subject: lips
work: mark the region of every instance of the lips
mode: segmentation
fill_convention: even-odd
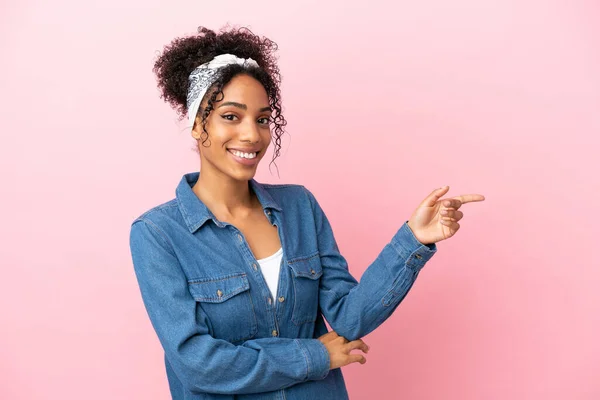
[[[245,166],[253,166],[257,164],[259,159],[258,158],[258,152],[243,152],[239,150],[235,149],[228,149],[227,151],[237,163],[241,164]]]
[[[252,159],[258,156],[258,151],[243,151],[235,149],[228,149],[229,152],[234,155],[241,158]]]
[[[234,150],[237,151],[244,153],[257,153],[261,151],[261,147],[254,146],[256,147],[246,147],[248,148],[242,147],[238,147],[240,148],[232,147],[226,149],[230,151]]]

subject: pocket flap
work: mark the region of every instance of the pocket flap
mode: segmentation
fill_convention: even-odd
[[[234,296],[249,289],[249,283],[246,274],[240,274],[236,275],[233,275],[221,277],[189,280],[188,285],[189,290],[195,300],[200,302],[219,303],[225,301]]]
[[[317,252],[316,254],[306,257],[299,257],[288,261],[288,265],[292,270],[295,277],[300,277],[312,279],[317,279],[321,277],[322,273],[322,268],[319,255]]]

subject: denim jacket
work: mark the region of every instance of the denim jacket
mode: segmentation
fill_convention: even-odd
[[[336,332],[350,341],[364,337],[387,319],[409,291],[420,270],[436,251],[436,244],[422,245],[405,222],[364,273],[359,284],[349,273],[346,261],[339,251],[330,225],[323,211],[310,191],[299,185],[269,185],[250,180],[249,185],[258,198],[269,221],[278,228],[283,253],[276,299],[271,293],[243,234],[233,225],[219,221],[191,190],[200,175],[196,172],[183,176],[176,190],[176,198],[144,213],[131,224],[130,245],[134,268],[145,307],[165,353],[166,374],[173,399],[315,400],[349,398],[340,368],[331,370],[327,349],[317,338],[327,332],[324,318]]]

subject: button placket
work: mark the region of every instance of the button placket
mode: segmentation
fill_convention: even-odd
[[[275,323],[277,324],[278,322],[283,316],[285,312],[285,308],[283,304],[280,304],[286,299],[282,294],[286,293],[287,287],[290,283],[286,281],[285,275],[287,270],[285,263],[286,255],[284,250],[280,264],[279,276],[278,281],[278,287],[275,299],[279,304],[275,304]],[[285,248],[283,238],[279,234],[282,248]],[[277,293],[279,295],[277,298]]]
[[[276,308],[277,301],[281,302],[281,297],[277,298],[278,297],[273,298],[270,294],[267,283],[261,272],[260,277],[256,275],[256,278],[263,281],[266,289],[269,294],[266,300],[268,304],[266,312],[273,316],[273,321],[275,329],[272,329],[271,334],[274,337],[278,337],[279,335],[277,315],[277,306]],[[249,264],[253,271],[260,272],[260,270],[258,262],[249,248],[244,242],[244,237],[239,231],[235,230],[234,231],[240,243],[242,248],[242,252],[244,257],[249,257]],[[281,268],[280,270],[280,284],[281,282]]]

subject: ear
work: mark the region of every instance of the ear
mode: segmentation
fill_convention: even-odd
[[[191,134],[194,139],[199,140],[201,139],[202,129],[202,121],[200,116],[196,116],[196,117],[193,129],[192,128]]]

